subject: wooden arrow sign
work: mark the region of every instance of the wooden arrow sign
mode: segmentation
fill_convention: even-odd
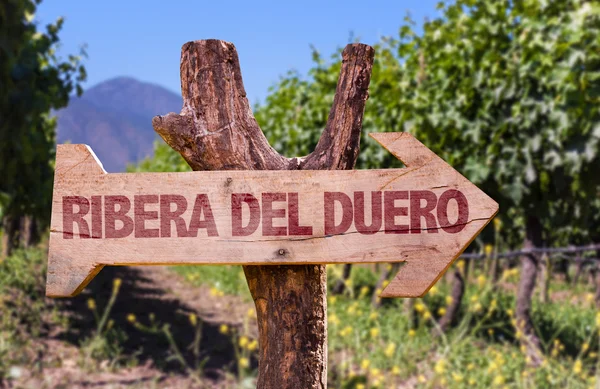
[[[382,297],[414,297],[423,296],[498,211],[498,204],[408,133],[376,133],[370,135],[406,165],[403,169],[335,171],[216,171],[173,173],[133,173],[107,174],[89,147],[85,145],[58,145],[57,153],[48,262],[47,295],[55,297],[76,295],[106,265],[167,265],[190,264],[255,265],[390,262],[405,262],[399,273],[383,292]]]

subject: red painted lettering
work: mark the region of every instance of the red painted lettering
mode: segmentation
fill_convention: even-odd
[[[93,239],[102,239],[102,196],[91,196],[91,214],[92,236]]]
[[[160,195],[160,237],[171,237],[171,226],[174,221],[178,237],[184,237],[188,236],[185,220],[180,216],[187,210],[187,201],[185,197],[181,195]],[[175,205],[175,209],[171,210],[171,205]]]
[[[313,230],[311,226],[299,226],[299,208],[298,193],[288,193],[288,205],[289,209],[288,214],[288,232],[290,236],[308,235],[312,235]]]
[[[132,233],[134,226],[133,220],[127,214],[131,207],[130,201],[126,196],[118,195],[105,196],[104,206],[105,232],[105,238],[123,238],[128,236]],[[121,221],[123,225],[121,229],[116,229],[116,222],[117,220]],[[119,205],[119,210],[115,209],[117,205]]]
[[[273,218],[285,218],[285,209],[273,209],[273,203],[276,202],[286,201],[286,193],[262,193],[262,232],[263,236],[287,236],[287,227],[273,227]]]
[[[63,201],[62,208],[63,214],[63,239],[73,239],[74,231],[74,224],[76,223],[78,227],[78,234],[80,238],[90,238],[89,227],[87,221],[83,218],[89,211],[89,207],[90,205],[88,199],[82,196],[63,196]],[[73,211],[75,205],[79,206],[77,212]]]
[[[409,232],[409,225],[397,225],[395,219],[396,216],[408,216],[408,207],[397,207],[395,204],[395,200],[407,200],[409,197],[408,191],[386,191],[384,194],[385,227],[385,234],[404,234]]]
[[[370,226],[365,226],[365,194],[362,192],[354,192],[354,221],[356,229],[360,234],[370,235],[376,233],[381,229],[382,221],[382,191],[375,191],[371,192],[371,218],[372,220]]]
[[[410,191],[410,230],[412,234],[421,233],[421,218],[424,217],[427,231],[430,233],[438,233],[438,231],[435,217],[432,212],[436,208],[437,199],[436,195],[431,191],[427,191]],[[421,207],[421,200],[425,200],[425,205]]]
[[[231,198],[232,210],[232,236],[249,236],[257,229],[260,221],[260,207],[257,199],[253,195],[246,193],[234,193]],[[242,213],[242,203],[246,203],[248,205],[250,212],[250,218],[247,226],[243,228]]]
[[[352,224],[353,214],[353,208],[351,199],[345,194],[341,192],[324,192],[324,231],[325,235],[331,235],[342,234],[346,232]],[[342,219],[339,225],[335,226],[335,201],[338,201],[342,206]]]
[[[468,222],[469,212],[468,203],[467,199],[463,193],[454,189],[446,190],[440,197],[437,207],[437,215],[440,226],[443,230],[449,233],[457,233],[463,230]],[[448,217],[448,202],[453,199],[456,201],[458,208],[458,216],[456,222],[453,224],[450,223]]]
[[[200,228],[206,228],[208,236],[213,237],[219,236],[218,235],[217,229],[208,197],[206,194],[198,194],[196,197],[188,232],[187,235],[180,235],[181,236],[196,237]],[[200,218],[204,215],[204,219]],[[179,235],[179,229],[177,234]]]

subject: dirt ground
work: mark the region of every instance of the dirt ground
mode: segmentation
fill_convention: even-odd
[[[58,304],[61,311],[68,314],[70,325],[66,327],[51,323],[41,323],[41,335],[32,341],[32,349],[27,351],[35,362],[32,366],[13,366],[10,372],[11,380],[1,383],[0,387],[13,388],[223,388],[240,387],[235,378],[235,354],[230,336],[221,334],[219,327],[223,324],[239,329],[245,320],[250,336],[256,336],[256,322],[247,315],[248,310],[253,308],[253,304],[235,296],[214,296],[208,287],[192,287],[179,275],[163,267],[106,267],[79,296],[70,299],[48,300],[48,304]],[[122,330],[124,336],[119,342],[122,361],[136,361],[131,367],[114,365],[114,361],[103,361],[91,367],[81,366],[81,353],[78,349],[82,340],[92,336],[96,327],[96,321],[88,306],[88,299],[93,297],[101,314],[109,299],[115,277],[122,279],[122,285],[110,317],[114,322],[114,328]],[[174,339],[185,358],[191,363],[194,359],[190,345],[195,337],[189,318],[189,313],[194,313],[203,321],[201,347],[202,358],[208,357],[204,370],[205,376],[200,380],[191,378],[171,356],[169,345],[163,336],[141,331],[127,319],[133,314],[139,322],[145,325],[149,325],[149,315],[153,314],[159,323],[169,323]]]

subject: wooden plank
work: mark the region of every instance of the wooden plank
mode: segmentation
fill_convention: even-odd
[[[402,169],[335,171],[217,171],[178,173],[141,173],[107,174],[89,147],[82,145],[58,145],[52,211],[47,287],[48,296],[69,296],[78,293],[104,265],[167,265],[186,264],[259,265],[337,263],[407,262],[383,293],[384,297],[423,295],[435,282],[498,211],[498,204],[408,133],[370,134],[407,166]]]

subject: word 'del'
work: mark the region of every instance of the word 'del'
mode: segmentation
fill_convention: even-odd
[[[139,194],[131,199],[125,195],[85,196],[62,196],[63,224],[63,239],[70,239],[74,237],[102,239],[125,238],[132,235],[137,238],[171,238],[174,225],[177,238],[197,237],[201,229],[204,236],[217,237],[219,232],[208,194],[197,194],[193,203],[192,212],[188,212],[188,202],[185,196],[174,194]],[[459,190],[447,190],[438,197],[434,192],[425,190],[409,191],[370,191],[370,216],[365,206],[365,191],[354,191],[352,197],[342,192],[324,192],[322,218],[324,225],[321,230],[326,235],[342,234],[347,232],[353,224],[359,234],[371,235],[382,231],[387,234],[426,233],[438,233],[440,229],[451,234],[461,232],[469,217],[468,199]],[[250,236],[257,232],[264,236],[312,236],[314,230],[312,225],[299,225],[300,206],[297,193],[276,193],[263,193],[259,196],[247,193],[231,193],[229,218],[231,227],[231,236]],[[451,222],[448,215],[448,209],[451,201],[455,202],[457,217]],[[397,222],[398,217],[407,216],[407,224]],[[157,226],[153,228],[146,226],[150,221],[157,221]],[[340,215],[336,215],[336,208],[341,208]]]
[[[347,263],[407,262],[382,293],[383,297],[402,296],[421,296],[460,254],[498,211],[498,204],[408,133],[398,133],[370,134],[407,166],[402,169],[355,170],[218,171],[106,174],[91,150],[86,145],[58,145],[54,186],[49,247],[47,294],[51,296],[68,296],[78,293],[104,265],[165,265],[188,264],[262,265]]]

